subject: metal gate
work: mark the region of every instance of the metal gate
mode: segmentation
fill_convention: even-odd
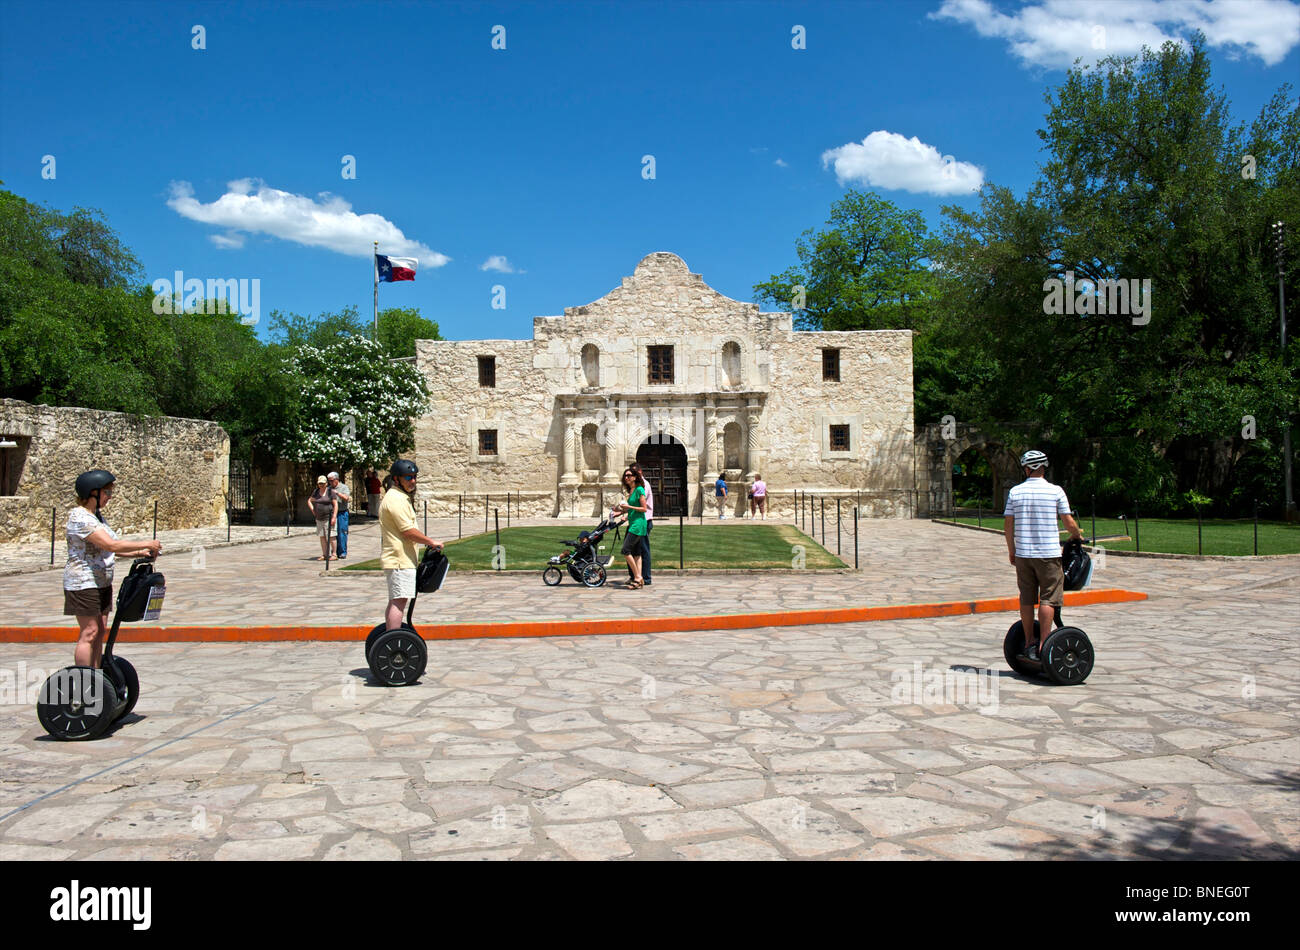
[[[252,524],[253,505],[249,462],[232,458],[230,463],[228,504],[231,523]]]

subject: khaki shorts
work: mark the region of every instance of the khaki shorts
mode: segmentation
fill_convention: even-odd
[[[416,569],[411,569],[391,569],[385,571],[387,582],[389,600],[400,599],[412,599],[416,593]]]
[[[1016,556],[1016,571],[1021,605],[1039,603],[1059,607],[1063,605],[1064,582],[1063,566],[1061,558],[1027,558]]]
[[[330,519],[316,519],[316,535],[323,538],[332,535],[333,531],[330,531]]]
[[[83,616],[105,614],[109,612],[112,600],[112,585],[106,587],[90,588],[74,591],[65,590],[65,598],[63,614],[71,616]]]

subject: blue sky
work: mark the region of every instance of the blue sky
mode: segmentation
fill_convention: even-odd
[[[15,193],[60,209],[98,207],[143,263],[147,277],[260,278],[262,323],[272,308],[312,313],[354,305],[368,317],[372,299],[370,241],[382,233],[381,252],[422,259],[416,282],[381,285],[380,306],[417,306],[449,339],[528,338],[533,315],[557,314],[607,293],[650,251],[673,250],[722,294],[750,301],[753,284],[795,263],[794,241],[804,228],[820,226],[848,186],[868,188],[938,225],[943,204],[974,205],[971,185],[988,180],[1022,192],[1037,174],[1044,92],[1062,80],[1073,56],[1097,57],[1202,26],[1236,119],[1249,119],[1282,83],[1300,78],[1300,6],[1293,2],[1155,4],[1151,0],[754,3],[421,4],[108,2],[47,4],[7,1],[0,38],[0,179]],[[492,309],[492,287],[506,287],[506,310]],[[342,178],[344,155],[356,157],[356,179]],[[495,25],[505,26],[505,50],[491,48]],[[806,49],[791,48],[795,25],[806,30]],[[55,157],[56,178],[41,178],[45,155]],[[641,176],[646,154],[655,156],[655,179]],[[203,26],[206,49],[193,49],[195,25]],[[512,272],[481,269],[496,257]]]

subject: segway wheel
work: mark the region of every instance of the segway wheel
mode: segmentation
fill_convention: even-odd
[[[134,709],[139,698],[140,688],[138,676],[134,666],[121,657],[113,656],[110,661],[111,670],[109,671],[120,698],[124,692],[127,700],[117,718],[121,719]]]
[[[369,656],[369,666],[375,677],[388,686],[404,686],[414,684],[424,672],[427,661],[427,651],[424,641],[411,627],[403,627],[382,634],[376,641]]]
[[[553,566],[549,566],[542,572],[544,583],[548,586],[556,586],[561,583],[563,575],[562,571],[557,567]]]
[[[1037,667],[1026,663],[1023,656],[1026,644],[1023,623],[1018,620],[1010,627],[1004,640],[1004,657],[1011,669],[1022,675],[1030,675],[1038,672]],[[1038,621],[1034,620],[1034,635],[1038,636],[1039,626]]]
[[[374,627],[367,636],[365,643],[365,655],[368,663],[369,662],[371,651],[375,642],[387,629],[386,623],[382,622]]]
[[[1094,652],[1091,642],[1084,631],[1075,627],[1061,627],[1049,635],[1042,648],[1043,670],[1052,681],[1060,685],[1075,685],[1083,683],[1090,673],[1094,663]]]
[[[584,568],[582,577],[584,585],[590,588],[600,587],[606,582],[607,576],[605,567],[597,563],[591,563]]]
[[[37,715],[42,727],[54,738],[67,741],[91,740],[102,736],[117,716],[119,705],[118,694],[111,680],[101,670],[88,667],[67,667],[54,673],[43,684],[37,701]]]

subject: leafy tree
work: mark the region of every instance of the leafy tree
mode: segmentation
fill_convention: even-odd
[[[415,341],[420,339],[433,340],[441,340],[438,324],[421,316],[418,308],[391,308],[380,311],[378,320],[379,342],[383,345],[390,356],[396,358],[416,356]]]
[[[1245,457],[1273,451],[1283,419],[1297,411],[1299,384],[1278,344],[1268,225],[1279,217],[1295,221],[1300,210],[1300,114],[1284,86],[1249,127],[1230,128],[1226,98],[1212,89],[1203,37],[1186,49],[1168,43],[1161,50],[1076,68],[1048,99],[1050,110],[1040,133],[1049,154],[1040,179],[1022,200],[996,185],[985,186],[975,212],[948,207],[941,266],[947,285],[932,348],[961,339],[960,360],[943,384],[968,421],[1009,440],[1047,448],[1053,455],[1058,479],[1165,511],[1183,507],[1192,488],[1239,509],[1244,500],[1233,485],[1233,468]],[[1150,279],[1149,323],[1128,313],[1046,313],[1044,281],[1073,273],[1076,294],[1095,297],[1100,280]],[[1242,439],[1243,415],[1255,417],[1262,439]],[[1242,175],[1244,154],[1255,156],[1257,178]],[[1279,455],[1271,493],[1278,497],[1281,467]],[[1288,282],[1294,285],[1295,253],[1291,253]]]
[[[805,230],[795,244],[800,264],[753,286],[756,297],[783,309],[793,308],[798,286],[804,287],[806,308],[795,311],[795,328],[807,330],[914,329],[926,323],[937,279],[928,265],[938,249],[918,211],[902,209],[872,193],[851,190],[833,205],[826,230]]]
[[[330,464],[342,472],[362,465],[378,465],[414,448],[413,419],[424,413],[429,395],[423,378],[410,363],[394,363],[382,346],[360,335],[343,337],[321,347],[305,344],[293,348],[286,360],[287,369],[302,386],[299,410],[267,435],[267,445],[281,456],[294,462]]]

